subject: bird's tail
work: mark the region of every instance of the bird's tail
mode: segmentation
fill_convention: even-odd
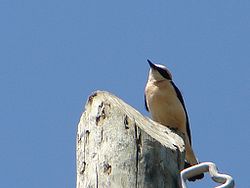
[[[184,168],[186,168],[190,167],[199,163],[197,158],[196,157],[192,148],[189,142],[189,140],[187,140],[185,145],[186,147],[186,157],[185,164]],[[200,174],[195,176],[188,179],[189,181],[193,181],[201,179],[205,176],[204,175],[203,173]]]

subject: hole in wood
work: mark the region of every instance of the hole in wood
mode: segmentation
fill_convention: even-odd
[[[103,166],[104,168],[104,173],[107,173],[109,176],[111,174],[112,168],[112,166],[108,163],[106,162],[105,161]]]

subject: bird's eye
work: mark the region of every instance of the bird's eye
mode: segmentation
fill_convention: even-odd
[[[157,71],[165,78],[169,80],[173,79],[172,78],[170,74],[166,69],[158,68],[157,67]]]

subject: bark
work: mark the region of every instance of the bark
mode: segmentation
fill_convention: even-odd
[[[171,130],[167,127],[159,124],[144,116],[115,96],[107,92],[97,91],[89,97],[85,107],[85,110],[81,117],[78,125],[77,138],[77,188],[161,188],[166,187],[173,188],[180,187],[180,182],[179,175],[184,166],[184,144],[181,133]]]

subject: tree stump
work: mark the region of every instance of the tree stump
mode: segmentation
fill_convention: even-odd
[[[184,144],[181,133],[171,130],[167,127],[157,123],[144,116],[120,99],[107,92],[97,91],[90,96],[85,107],[85,111],[82,115],[78,124],[77,139],[77,188],[176,188],[180,187],[180,172],[184,167],[184,158],[185,152]]]

